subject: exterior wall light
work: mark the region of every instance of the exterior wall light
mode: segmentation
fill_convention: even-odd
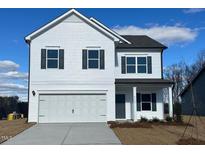
[[[34,97],[35,95],[36,94],[34,90],[33,89],[32,93]]]

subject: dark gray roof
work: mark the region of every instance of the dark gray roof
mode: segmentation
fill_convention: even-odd
[[[189,88],[191,85],[192,84],[196,81],[201,74],[205,71],[205,64],[198,72],[191,80],[189,84],[183,89],[179,95],[181,96],[185,94],[185,93]]]
[[[159,79],[116,79],[115,82],[115,84],[172,84],[175,82],[169,81],[171,80]]]
[[[155,40],[145,35],[120,35],[123,37],[127,40],[133,44],[121,43],[119,43],[116,48],[159,48],[166,49],[167,47]]]

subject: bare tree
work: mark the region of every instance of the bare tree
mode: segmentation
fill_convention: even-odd
[[[170,80],[174,82],[173,94],[173,98],[174,102],[179,102],[179,98],[178,97],[181,92],[186,86],[193,78],[198,72],[198,71],[204,67],[205,67],[205,50],[202,50],[197,56],[196,62],[191,65],[188,65],[184,62],[180,62],[176,64],[174,64],[165,68],[164,71],[164,76],[165,78]]]
[[[202,50],[197,56],[196,62],[189,66],[187,64],[186,67],[184,69],[184,79],[186,84],[188,84],[200,70],[204,67],[205,67],[205,50]]]
[[[186,67],[186,64],[183,62],[179,62],[181,63],[171,65],[164,69],[164,76],[165,78],[170,80],[174,82],[175,83],[173,89],[173,98],[174,102],[178,102],[179,100],[178,101],[178,96],[184,87],[185,86],[184,79],[184,71]]]

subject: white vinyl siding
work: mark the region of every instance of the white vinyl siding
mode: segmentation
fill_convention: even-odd
[[[29,122],[38,122],[38,113],[39,91],[57,92],[74,90],[95,91],[106,91],[108,100],[107,107],[108,112],[107,119],[109,121],[115,120],[115,86],[113,83],[115,82],[114,73],[114,67],[115,45],[113,40],[108,37],[80,19],[81,18],[76,17],[74,22],[71,17],[69,20],[63,21],[37,37],[31,41],[30,46],[30,67],[29,110]],[[107,51],[104,58],[105,62],[105,69],[101,71],[96,71],[96,69],[88,69],[86,70],[82,69],[82,49],[94,48],[92,47],[99,47],[97,49]],[[57,47],[60,49],[64,49],[64,69],[41,69],[41,49],[45,49],[48,47],[52,49],[53,46]],[[33,90],[36,92],[36,96],[31,95]],[[78,19],[78,22],[75,21]]]

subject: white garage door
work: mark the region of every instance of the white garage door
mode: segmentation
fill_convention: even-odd
[[[39,106],[39,123],[44,123],[75,122],[105,122],[106,120],[106,95],[100,94],[71,94],[67,95],[40,95]]]

